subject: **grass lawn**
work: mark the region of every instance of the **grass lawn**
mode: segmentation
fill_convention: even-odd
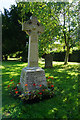
[[[54,90],[55,94],[53,98],[46,100],[40,101],[39,103],[29,104],[25,104],[21,101],[18,99],[10,97],[8,93],[8,89],[7,87],[9,84],[11,79],[14,79],[14,82],[18,83],[20,79],[21,69],[27,66],[27,63],[20,62],[16,61],[3,61],[2,66],[2,115],[3,119],[6,118],[6,120],[9,118],[19,119],[21,118],[25,119],[36,118],[54,118],[59,119],[66,118],[66,119],[70,118],[74,120],[75,119],[80,119],[79,113],[78,110],[78,71],[79,73],[78,69],[79,65],[78,64],[74,64],[64,65],[60,63],[61,64],[53,64],[53,68],[44,69],[45,71],[46,77],[53,76],[54,78]],[[42,67],[44,67],[44,63],[39,62],[39,66]]]

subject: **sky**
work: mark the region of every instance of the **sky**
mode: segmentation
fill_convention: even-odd
[[[16,5],[16,4],[15,0],[0,0],[0,12],[1,10],[3,14],[4,10],[3,8],[5,8],[9,10],[10,6],[14,4]]]

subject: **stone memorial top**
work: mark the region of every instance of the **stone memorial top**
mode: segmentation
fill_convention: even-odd
[[[22,30],[26,32],[29,36],[29,42],[28,57],[28,67],[38,67],[38,35],[42,33],[43,31],[44,33],[44,27],[40,24],[35,16],[31,16],[30,19],[31,20],[25,21],[22,25]]]
[[[28,35],[32,34],[32,32],[36,32],[34,33],[39,34],[43,32],[44,32],[44,27],[40,24],[35,16],[31,16],[30,19],[31,20],[25,21],[22,25],[22,30],[26,32]]]

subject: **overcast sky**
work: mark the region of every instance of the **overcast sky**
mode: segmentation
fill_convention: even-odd
[[[14,4],[16,5],[16,4],[15,0],[0,0],[0,11],[4,12],[3,11],[3,8],[5,8],[9,10],[10,6]]]

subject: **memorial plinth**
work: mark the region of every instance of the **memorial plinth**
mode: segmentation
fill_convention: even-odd
[[[27,20],[29,21],[23,23],[22,26],[22,30],[26,32],[29,36],[29,42],[28,57],[28,66],[22,69],[20,80],[21,85],[20,86],[23,92],[27,91],[36,90],[34,89],[39,89],[39,85],[42,85],[47,86],[46,78],[45,76],[45,72],[42,68],[38,67],[38,35],[42,33],[43,31],[44,33],[44,29],[43,27],[38,21],[36,17],[32,16],[31,16],[30,20]],[[27,87],[25,86],[27,83]]]

